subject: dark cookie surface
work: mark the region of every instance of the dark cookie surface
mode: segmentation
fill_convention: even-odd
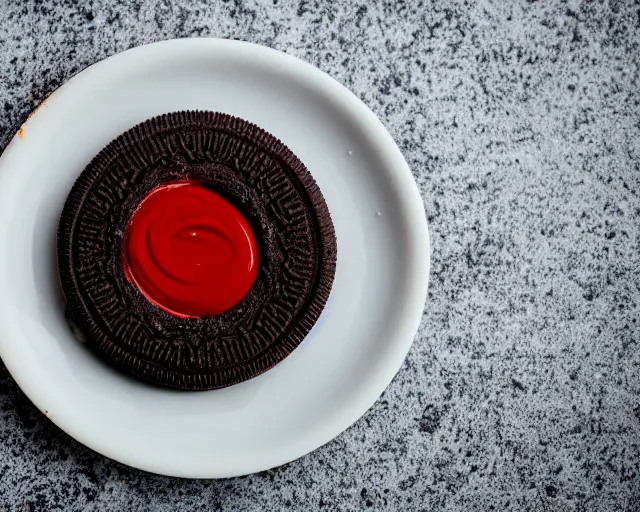
[[[157,384],[184,389],[211,389],[238,383],[267,370],[291,353],[308,333],[324,308],[335,274],[336,242],[332,221],[318,186],[299,159],[279,140],[249,122],[214,112],[179,112],[153,118],[129,130],[112,142],[89,164],[75,184],[65,204],[58,233],[58,257],[62,287],[75,322],[88,335],[90,345],[108,361],[138,377]],[[199,180],[234,204],[249,220],[260,245],[261,266],[256,282],[246,296],[236,306],[216,317],[184,319],[170,314],[149,302],[125,276],[122,263],[123,238],[131,216],[144,197],[157,186],[185,179]]]

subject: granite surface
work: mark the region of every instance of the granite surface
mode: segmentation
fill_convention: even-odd
[[[265,0],[143,2],[120,0],[109,6],[95,2],[0,2],[0,149],[4,147],[31,110],[60,84],[93,62],[136,45],[167,38],[216,36],[254,41],[285,51],[317,65],[351,89],[381,118],[407,158],[424,199],[432,238],[432,281],[422,325],[406,363],[380,400],[359,422],[328,445],[284,467],[243,478],[220,481],[189,481],[150,475],[103,458],[66,436],[34,408],[0,364],[0,511],[69,510],[215,510],[584,511],[637,512],[640,508],[640,105],[640,6],[630,0],[609,2],[437,1],[342,2]]]

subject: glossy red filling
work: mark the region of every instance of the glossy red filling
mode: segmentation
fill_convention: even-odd
[[[250,290],[256,279],[259,266],[259,248],[252,230],[246,218],[228,201],[197,181],[183,181],[157,187],[146,196],[132,216],[125,236],[124,259],[125,274],[149,300],[169,313],[183,317],[206,317],[220,314],[236,305]]]

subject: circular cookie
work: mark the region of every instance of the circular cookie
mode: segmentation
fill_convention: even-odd
[[[86,336],[91,347],[113,365],[137,377],[159,385],[188,390],[212,389],[236,384],[266,371],[290,354],[306,336],[322,312],[330,292],[335,272],[337,245],[332,221],[322,194],[306,167],[282,142],[250,122],[217,112],[185,111],[158,116],[140,124],[115,139],[92,160],[75,183],[63,208],[58,233],[58,263],[63,292],[73,321]],[[187,182],[199,184],[237,209],[250,225],[259,249],[259,265],[249,290],[234,306],[214,316],[176,314],[150,297],[131,276],[128,252],[131,221],[145,199],[163,187]]]

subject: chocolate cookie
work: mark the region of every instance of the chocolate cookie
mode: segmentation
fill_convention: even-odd
[[[310,331],[325,306],[335,275],[337,244],[330,215],[319,188],[301,161],[278,139],[249,122],[220,113],[191,111],[161,115],[138,125],[115,139],[91,161],[74,185],[64,207],[58,231],[58,263],[62,286],[72,319],[88,339],[89,345],[110,363],[141,379],[160,385],[187,390],[213,389],[238,383],[266,371],[290,354]]]

